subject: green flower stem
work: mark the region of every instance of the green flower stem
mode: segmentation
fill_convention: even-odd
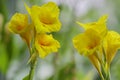
[[[106,72],[106,80],[110,80],[110,70],[107,64],[106,64],[105,68]]]
[[[33,80],[34,72],[35,71],[36,63],[37,63],[37,57],[35,55],[34,58],[32,59],[30,64],[29,80]],[[35,54],[36,55],[36,54]]]
[[[104,78],[104,80],[110,80],[110,71],[108,66],[107,63],[102,65],[101,66],[101,71]]]
[[[110,80],[110,73],[108,73],[106,77],[106,80]]]
[[[31,49],[29,45],[30,55],[30,69],[29,76],[29,80],[33,80],[34,74],[35,69],[37,61],[37,56],[35,48],[35,42],[36,32],[34,27],[34,34],[33,38],[34,36],[32,43],[32,47]]]
[[[101,64],[101,71],[104,78],[104,80],[110,80],[110,66],[106,59],[106,54],[103,46],[102,45],[103,58]]]
[[[37,61],[37,56],[36,51],[34,47],[34,46],[30,49],[29,47],[30,53],[30,58],[28,62],[29,63],[30,61],[30,69],[29,76],[29,80],[33,80],[34,74],[35,69]]]
[[[110,80],[110,72],[109,68],[110,68],[108,63],[107,63],[106,59],[105,55],[106,57],[105,52],[103,49],[103,54],[104,58],[102,59],[100,58],[97,52],[96,52],[95,56],[98,60],[100,63],[101,71],[99,73],[102,80]]]

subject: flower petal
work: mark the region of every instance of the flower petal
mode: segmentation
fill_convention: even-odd
[[[38,52],[39,52],[39,56],[42,58],[46,57],[47,55],[53,52],[57,52],[59,50],[57,49],[61,47],[60,46],[59,42],[52,37],[52,35],[42,34],[38,34],[36,37],[35,42],[35,46]]]
[[[12,17],[9,23],[8,22],[8,27],[10,31],[17,34],[21,34],[21,33],[25,32],[25,31],[28,26],[28,16],[26,14],[16,13],[12,16]]]
[[[107,35],[104,40],[104,44],[103,45],[106,52],[106,56],[108,64],[110,65],[110,64],[114,57],[117,51],[120,47],[120,36],[117,32],[113,31],[108,31]]]
[[[100,35],[95,31],[91,29],[86,30],[85,32],[80,34],[73,38],[73,42],[74,46],[80,53],[81,54],[85,55],[89,55],[93,53],[94,53],[94,52],[100,44],[101,40]]]
[[[60,30],[61,26],[61,22],[59,20],[59,9],[57,5],[53,2],[48,2],[48,3],[41,6],[32,6],[32,8],[30,9],[27,7],[26,7],[31,16],[33,22],[35,26],[35,28],[38,34],[39,33],[54,32],[56,32]],[[29,12],[30,11],[32,12]]]
[[[85,30],[89,29],[93,29],[98,32],[101,36],[102,38],[105,37],[105,36],[107,33],[106,20],[107,22],[107,15],[102,16],[97,22],[95,22],[88,23],[84,24],[79,22],[76,23],[78,24],[84,28]]]

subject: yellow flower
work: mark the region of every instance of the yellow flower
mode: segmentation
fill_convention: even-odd
[[[101,46],[103,43],[103,41],[106,35],[108,30],[107,29],[106,24],[107,16],[105,15],[103,16],[96,22],[87,23],[85,24],[78,22],[77,23],[84,28],[85,31],[82,33],[73,38],[73,42],[74,46],[79,52],[79,53],[88,57],[94,66],[95,66],[99,73],[102,78],[103,76],[102,77],[101,67],[101,63],[103,55],[101,52],[102,52],[101,47]]]
[[[57,52],[59,50],[57,49],[61,47],[60,46],[59,42],[52,37],[52,35],[42,34],[37,34],[35,40],[35,45],[36,49],[38,52],[40,57],[43,58],[47,56],[49,54],[53,52]]]
[[[32,26],[31,24],[28,24],[28,16],[26,14],[16,13],[12,16],[12,17],[9,23],[8,22],[8,27],[11,32],[18,34],[22,37],[23,41],[24,39],[29,47],[30,44],[31,38],[32,33],[31,32],[32,28],[31,30]]]
[[[104,44],[103,44],[105,52],[106,52],[106,56],[108,64],[110,65],[110,64],[114,57],[117,51],[120,47],[120,36],[117,32],[113,31],[108,31],[106,38],[105,36]]]
[[[86,30],[89,29],[93,29],[98,32],[101,36],[102,37],[104,37],[106,35],[107,31],[106,23],[107,19],[107,15],[102,16],[97,22],[95,22],[88,23],[84,24],[79,22],[76,22]]]
[[[90,55],[94,53],[97,48],[98,50],[98,46],[99,47],[101,43],[101,39],[100,36],[95,30],[91,29],[87,29],[85,32],[80,34],[73,38],[73,42],[74,46],[79,52],[81,54],[86,55]]]
[[[59,31],[61,26],[61,24],[59,20],[59,9],[57,5],[53,2],[48,2],[48,3],[41,6],[32,6],[32,8],[29,8],[25,3],[25,6],[27,10],[31,17],[36,29],[37,33],[53,32]]]
[[[12,17],[9,23],[8,22],[8,27],[10,31],[17,34],[21,34],[21,33],[25,32],[25,31],[28,26],[28,16],[26,14],[16,13],[12,16]]]

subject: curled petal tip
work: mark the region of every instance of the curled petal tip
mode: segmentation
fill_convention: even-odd
[[[106,22],[108,17],[107,13],[106,15],[103,15],[99,20],[99,22]]]

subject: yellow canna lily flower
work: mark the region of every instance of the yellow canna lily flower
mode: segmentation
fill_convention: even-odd
[[[25,3],[25,6],[27,10],[30,15],[35,26],[35,28],[37,32],[38,33],[53,32],[59,31],[61,26],[61,24],[59,20],[59,9],[57,5],[53,2],[48,2],[48,3],[41,6],[32,6],[30,9]]]
[[[85,24],[78,22],[77,23],[86,30],[89,29],[93,29],[98,32],[101,36],[102,37],[104,37],[106,35],[107,31],[106,23],[107,19],[107,15],[102,16],[97,22],[85,23],[87,24]]]
[[[28,16],[26,14],[16,13],[12,16],[12,17],[9,23],[8,22],[8,27],[11,32],[18,34],[22,37],[23,41],[24,39],[29,47],[31,39],[31,33],[32,35],[31,30],[33,29],[31,29],[33,25],[29,24],[28,23]]]
[[[52,35],[42,34],[37,34],[35,40],[35,47],[38,52],[40,57],[43,58],[47,56],[49,54],[53,52],[57,52],[59,50],[57,49],[61,47],[60,46],[59,42],[52,37]]]
[[[108,31],[107,35],[104,40],[104,44],[103,44],[105,52],[106,52],[106,58],[109,65],[110,65],[110,64],[114,57],[117,51],[120,47],[120,34],[116,33],[118,32],[112,31]]]
[[[8,27],[10,31],[17,34],[21,34],[21,33],[25,32],[26,28],[27,30],[28,24],[28,16],[26,14],[16,13],[12,16],[12,17],[9,23],[8,22]]]
[[[85,30],[85,32],[78,35],[73,38],[73,42],[74,46],[79,52],[81,55],[87,56],[98,71],[101,76],[102,76],[100,65],[100,62],[97,55],[96,57],[97,54],[97,50],[98,52],[99,50],[101,47],[101,46],[103,39],[102,39],[100,34],[96,31],[95,30],[90,28],[90,29]]]
[[[90,55],[95,52],[96,48],[97,50],[101,43],[101,39],[102,40],[100,36],[95,30],[91,29],[87,29],[85,32],[78,35],[73,38],[73,42],[74,46],[79,52],[80,54],[85,55]]]

